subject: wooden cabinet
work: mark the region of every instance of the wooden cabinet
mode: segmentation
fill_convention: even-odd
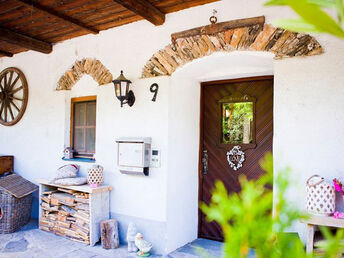
[[[39,187],[40,204],[39,219],[39,225],[40,229],[70,238],[72,240],[89,244],[93,247],[100,239],[100,221],[109,219],[110,214],[109,203],[109,193],[112,189],[112,186],[103,185],[96,188],[90,188],[89,185],[75,186],[63,186],[52,184],[46,179],[38,179]]]
[[[5,173],[6,172],[13,172],[13,161],[14,157],[12,156],[0,156],[0,175]]]

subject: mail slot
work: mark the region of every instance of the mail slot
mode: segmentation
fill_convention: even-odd
[[[149,169],[151,149],[151,137],[130,138],[132,137],[123,137],[116,140],[118,147],[117,158],[117,162],[120,172],[124,174],[131,174],[142,175],[149,176]]]

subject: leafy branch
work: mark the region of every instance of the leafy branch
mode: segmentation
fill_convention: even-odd
[[[343,0],[271,0],[265,3],[266,6],[288,6],[294,10],[298,14],[299,18],[297,19],[280,19],[275,21],[275,25],[282,28],[294,31],[308,33],[327,33],[335,36],[340,38],[344,38],[344,31],[343,27],[344,23],[344,5]],[[325,8],[334,9],[337,13],[338,19],[337,21],[331,17],[328,13],[323,10]]]
[[[260,164],[266,174],[258,180],[249,180],[244,176],[239,177],[241,187],[241,191],[237,193],[229,193],[222,182],[219,181],[215,183],[215,189],[213,190],[210,204],[201,203],[200,208],[206,215],[207,221],[215,221],[221,226],[225,240],[224,247],[224,258],[241,258],[248,257],[253,249],[256,258],[263,258],[267,257],[272,258],[290,257],[297,258],[309,258],[314,256],[305,252],[303,245],[297,235],[284,233],[295,222],[302,218],[307,218],[307,215],[300,212],[286,199],[286,193],[290,184],[289,179],[291,170],[287,169],[278,172],[274,181],[273,178],[273,159],[271,154],[268,154]],[[339,229],[334,236],[327,228],[321,228],[323,234],[326,240],[321,243],[321,247],[325,252],[324,258],[338,258],[343,251],[343,245],[341,241],[344,235],[344,231]],[[273,185],[276,192],[274,203],[273,201],[273,193],[271,187]]]

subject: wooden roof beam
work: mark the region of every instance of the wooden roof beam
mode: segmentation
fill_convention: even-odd
[[[99,30],[90,27],[77,20],[70,17],[66,15],[60,13],[54,10],[41,5],[36,1],[36,2],[28,0],[17,0],[15,1],[19,2],[29,8],[32,8],[47,15],[52,16],[72,25],[93,34],[98,34]]]
[[[31,37],[18,33],[12,31],[8,29],[2,28],[0,26],[0,40],[2,40],[15,45],[28,49],[48,54],[52,52],[52,46],[51,44]]]
[[[161,25],[164,23],[165,19],[165,14],[162,12],[148,1],[146,0],[113,0],[116,2],[121,5],[140,16],[157,26],[157,25]]]
[[[14,54],[4,51],[0,50],[0,55],[7,56],[8,57],[12,57],[13,55]]]

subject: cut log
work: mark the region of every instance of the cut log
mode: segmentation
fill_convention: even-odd
[[[75,222],[76,220],[77,219],[71,216],[68,216],[67,219],[67,221]]]
[[[89,204],[89,199],[83,198],[76,198],[75,201],[80,203]]]
[[[81,203],[77,203],[77,206],[76,204],[75,209],[79,210],[88,211],[89,211],[89,205],[87,204]]]
[[[89,226],[85,224],[85,226],[79,224],[73,223],[71,226],[72,229],[76,231],[79,230],[83,231],[83,232],[88,234],[89,232]]]
[[[75,198],[74,195],[73,195],[66,193],[53,193],[51,198],[58,199],[59,202],[67,205],[74,205]]]
[[[62,188],[57,188],[59,191],[71,194],[73,194],[77,191],[74,190]]]
[[[79,194],[74,194],[75,197],[81,199],[85,199],[86,198],[85,195],[82,195],[78,193]]]
[[[111,219],[109,220],[101,221],[101,237],[102,247],[105,249],[114,249],[119,247],[119,238],[118,227],[118,223],[116,219]]]
[[[77,213],[79,215],[86,219],[89,219],[89,215],[88,212],[78,210]]]
[[[57,219],[55,220],[62,222],[66,222],[67,221],[67,217],[62,215],[59,215],[59,213],[56,217]]]
[[[49,204],[50,204],[50,200],[47,196],[41,195],[41,200]]]
[[[85,222],[85,223],[89,224],[90,221],[88,221],[90,220],[86,218],[77,213],[76,213],[72,215],[74,216],[74,217]]]
[[[44,218],[41,218],[39,221],[39,225],[41,226],[48,227],[52,227],[54,226],[54,222],[52,222]]]
[[[49,191],[45,191],[41,193],[44,195],[49,195],[53,193],[57,192],[57,190],[53,190]]]
[[[42,226],[38,227],[42,230],[49,232],[51,231],[48,227]]]
[[[77,211],[76,210],[70,207],[65,205],[61,205],[61,210],[62,210],[71,214],[73,214]]]
[[[63,210],[59,210],[58,214],[59,212],[59,215],[65,216],[69,216],[71,214]]]
[[[60,227],[69,229],[71,227],[71,223],[69,222],[63,222],[59,221],[57,222]]]
[[[47,203],[46,202],[42,202],[41,205],[41,207],[42,209],[47,211],[50,212],[58,211],[58,206],[51,206]]]
[[[58,220],[57,219],[57,215],[54,213],[52,213],[48,215],[48,219],[54,221]]]
[[[53,205],[60,205],[60,203],[58,199],[52,197],[50,200],[50,204]]]

